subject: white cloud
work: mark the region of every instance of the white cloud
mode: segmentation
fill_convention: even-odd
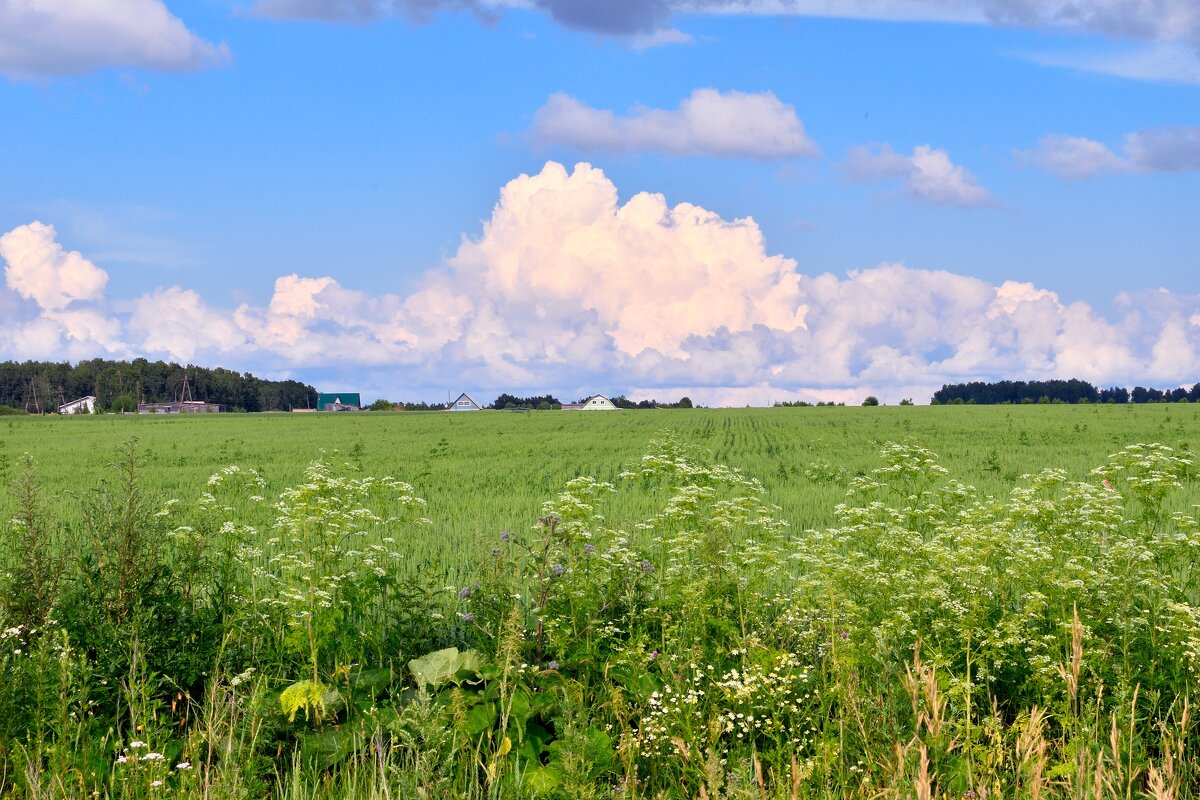
[[[163,355],[186,362],[191,361],[198,353],[221,354],[245,352],[250,341],[246,333],[224,313],[211,310],[197,292],[177,287],[154,290],[135,299],[127,328],[140,351],[155,355]]]
[[[1034,150],[1019,154],[1024,160],[1064,179],[1086,179],[1104,172],[1122,172],[1128,169],[1127,163],[1101,143],[1087,138],[1062,135],[1050,135],[1042,138]]]
[[[1127,39],[1200,42],[1200,10],[1192,0],[674,0],[669,4],[674,11],[697,13],[793,15],[880,20],[1012,25],[1034,28],[1055,28],[1080,31]]]
[[[798,296],[794,261],[766,254],[762,230],[750,219],[728,221],[687,202],[670,208],[662,195],[641,193],[618,206],[616,187],[597,169],[583,163],[570,173],[551,161],[539,175],[516,178],[506,186],[480,240],[464,242],[450,264],[452,285],[472,289],[504,306],[508,317],[525,315],[544,323],[560,322],[582,310],[592,315],[620,352],[633,357],[648,348],[679,356],[686,337],[711,334],[721,327],[735,332],[760,325],[787,330],[802,326],[804,310]]]
[[[108,274],[76,251],[67,251],[58,243],[54,226],[36,221],[16,228],[0,236],[0,259],[5,262],[6,285],[15,297],[27,302],[6,302],[6,330],[0,344],[17,352],[29,353],[28,357],[48,357],[50,353],[77,358],[88,354],[122,352],[119,321],[107,315],[103,304]]]
[[[1200,171],[1200,126],[1174,126],[1136,132],[1126,137],[1125,148],[1128,160],[1140,170],[1158,172],[1189,172]]]
[[[975,177],[963,167],[952,162],[946,151],[925,145],[916,146],[910,156],[898,153],[887,143],[877,147],[858,147],[852,148],[844,165],[845,171],[852,181],[865,182],[902,178],[906,192],[911,198],[932,204],[966,207],[986,205],[992,201],[990,193],[978,183]]]
[[[60,310],[76,301],[96,300],[103,297],[108,278],[107,274],[75,251],[67,252],[57,243],[55,227],[36,221],[12,230],[0,237],[0,257],[8,263],[5,272],[7,285],[24,298],[33,300],[46,310]]]
[[[135,67],[171,71],[192,70],[225,63],[230,57],[227,46],[206,41],[195,35],[158,0],[0,0],[0,74],[19,79],[68,74],[81,74],[108,67]]]
[[[566,395],[621,391],[673,400],[685,393],[698,402],[762,403],[782,399],[924,398],[942,383],[976,379],[1077,377],[1106,385],[1176,385],[1200,376],[1200,297],[1158,291],[1118,295],[1112,320],[1035,284],[1010,281],[998,284],[950,272],[886,264],[841,275],[800,272],[795,261],[769,252],[761,230],[752,219],[727,220],[687,202],[671,206],[661,195],[640,193],[621,204],[616,187],[598,168],[549,163],[541,172],[509,181],[479,236],[465,239],[448,262],[428,272],[416,290],[406,296],[355,291],[329,276],[281,275],[269,303],[230,310],[211,306],[193,290],[168,286],[116,304],[129,313],[107,314],[101,288],[65,294],[53,282],[23,296],[14,289],[0,291],[7,324],[0,332],[0,358],[76,358],[113,353],[144,354],[273,373],[317,369],[387,381],[410,395],[423,386],[430,398],[448,386],[489,391],[556,391]],[[46,225],[36,237],[26,225],[0,238],[8,268],[37,251],[51,266],[81,255],[66,253]]]
[[[255,11],[267,17],[365,21],[399,13],[417,21],[426,21],[439,11],[468,9],[484,14],[506,8],[538,8],[566,27],[608,35],[644,34],[668,26],[672,14],[761,15],[790,15],[879,20],[1013,25],[1035,28],[1047,27],[1081,31],[1119,38],[1200,43],[1200,11],[1192,0],[606,0],[600,3],[595,0],[259,0]]]
[[[1021,159],[1065,179],[1084,179],[1107,173],[1200,172],[1200,127],[1176,126],[1140,131],[1126,135],[1122,154],[1118,155],[1102,143],[1091,139],[1061,135],[1044,136],[1033,150],[1017,153]]]
[[[608,110],[596,109],[566,94],[556,93],[537,111],[530,137],[539,143],[568,146],[587,151],[625,152],[647,150],[673,154],[770,159],[815,155],[818,147],[808,136],[793,106],[783,103],[772,92],[748,93],[703,88],[695,90],[673,111],[638,106],[623,118]]]

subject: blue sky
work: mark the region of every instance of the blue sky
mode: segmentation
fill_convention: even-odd
[[[566,399],[596,391],[738,404],[790,398],[926,397],[943,382],[969,379],[1079,377],[1101,383],[1187,385],[1200,380],[1200,10],[1189,0],[793,0],[471,2],[467,0],[139,0],[74,6],[34,0],[0,0],[0,315],[0,358],[160,357],[289,377],[396,399],[439,399],[446,391],[558,393]]]

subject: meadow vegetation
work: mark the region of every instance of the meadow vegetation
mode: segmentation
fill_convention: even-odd
[[[172,419],[11,419],[0,427],[0,472],[6,484],[0,576],[0,797],[536,798],[1189,798],[1199,787],[1191,690],[1200,651],[1195,405],[1150,407],[824,408],[588,414],[388,414]]]

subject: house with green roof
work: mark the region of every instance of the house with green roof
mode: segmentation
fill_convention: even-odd
[[[317,406],[317,411],[356,411],[361,410],[361,404],[360,393],[355,392],[351,393],[344,392],[340,393],[318,393]]]

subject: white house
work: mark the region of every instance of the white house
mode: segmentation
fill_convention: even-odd
[[[479,411],[483,408],[467,394],[464,392],[451,404],[447,410],[454,411]]]
[[[86,396],[59,406],[58,413],[62,415],[87,414],[93,414],[95,411],[96,396]]]
[[[561,406],[563,410],[584,410],[603,411],[620,410],[608,398],[602,395],[594,395],[579,403],[565,403]]]

